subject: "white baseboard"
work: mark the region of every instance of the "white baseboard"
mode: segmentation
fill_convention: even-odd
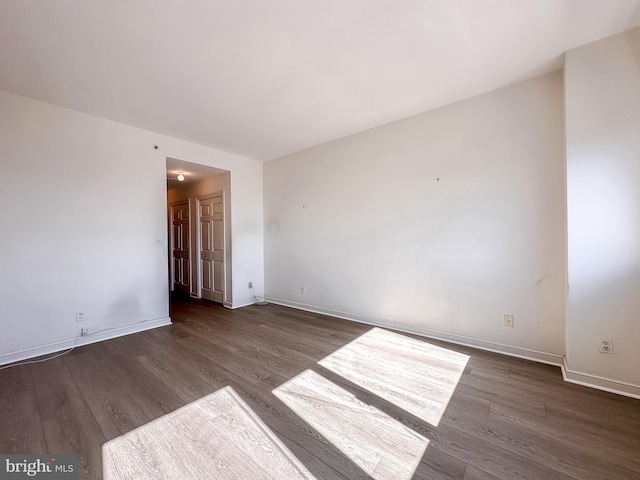
[[[225,302],[224,305],[225,307],[233,309],[239,308],[251,305],[255,303],[256,302],[255,298],[251,297],[246,299],[232,302]]]
[[[157,319],[146,321],[126,326],[106,329],[94,334],[44,345],[6,354],[0,356],[0,365],[4,365],[58,352],[64,350],[80,346],[94,343],[159,327],[170,325],[172,322],[170,317],[165,317]]]
[[[624,382],[613,380],[598,376],[581,372],[570,370],[567,363],[566,357],[563,357],[562,372],[564,380],[568,382],[609,392],[634,398],[640,399],[640,386]]]
[[[272,303],[344,319],[405,332],[431,338],[502,354],[557,366],[562,366],[562,355],[555,354],[517,347],[455,334],[422,328],[397,322],[390,322],[386,320],[333,310],[270,297],[266,297],[266,300]]]

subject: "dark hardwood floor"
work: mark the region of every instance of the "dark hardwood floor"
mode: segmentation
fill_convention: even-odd
[[[559,368],[413,336],[471,357],[438,427],[428,424],[318,365],[318,361],[372,328],[369,326],[273,305],[229,310],[209,302],[173,299],[171,313],[174,325],[82,347],[64,356],[41,363],[0,370],[0,453],[80,453],[81,478],[101,478],[101,444],[223,387],[230,385],[318,479],[369,478],[360,468],[274,396],[272,390],[307,369],[315,371],[429,439],[429,444],[413,478],[483,480],[510,479],[640,479],[640,401],[565,383]]]

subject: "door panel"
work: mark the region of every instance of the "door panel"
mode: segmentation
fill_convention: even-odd
[[[221,195],[200,201],[200,219],[201,243],[200,247],[202,298],[222,303],[224,299],[224,226],[223,199]]]
[[[189,208],[188,202],[171,206],[171,212],[172,224],[171,228],[172,234],[172,262],[173,268],[172,275],[173,289],[188,294],[190,289],[190,276],[189,231],[190,227]]]
[[[210,268],[211,264],[209,261],[203,260],[202,263],[202,270],[203,282],[202,286],[203,292],[203,296],[204,298],[205,289],[208,293],[212,290],[211,277],[211,273]]]

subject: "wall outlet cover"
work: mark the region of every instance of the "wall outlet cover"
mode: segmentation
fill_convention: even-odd
[[[611,339],[604,339],[600,341],[599,350],[602,353],[613,354],[613,344]]]
[[[514,315],[508,314],[504,314],[504,326],[509,327],[514,327]]]
[[[87,327],[82,327],[81,332],[81,336],[85,336],[97,333],[99,332],[99,327],[95,326],[85,326]]]

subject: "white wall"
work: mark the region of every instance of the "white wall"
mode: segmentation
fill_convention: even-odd
[[[561,74],[555,73],[265,163],[265,263],[266,293],[271,301],[414,331],[559,364],[564,353],[565,217],[565,184]],[[515,314],[515,328],[503,327],[503,313]]]
[[[73,345],[81,325],[98,325],[104,333],[80,341],[94,340],[154,326],[168,322],[166,178],[166,156],[229,170],[234,195],[231,222],[233,229],[233,289],[235,301],[246,296],[246,283],[250,280],[261,286],[263,280],[262,163],[0,91],[0,164],[3,174],[0,196],[0,218],[3,224],[0,239],[0,364]],[[83,311],[87,317],[84,324],[75,322],[76,311]],[[155,239],[161,239],[161,246],[156,246]]]
[[[190,246],[191,252],[198,252],[198,220],[197,197],[219,192],[223,192],[225,224],[225,246],[226,270],[224,304],[229,307],[233,306],[232,295],[232,235],[230,222],[231,214],[231,207],[233,200],[231,189],[230,172],[213,175],[196,182],[183,185],[177,185],[169,189],[167,194],[169,209],[172,204],[188,201],[190,209]],[[198,256],[194,253],[190,257],[191,262],[190,269],[191,276],[190,283],[190,295],[200,299],[199,284]],[[247,288],[246,292],[237,292],[243,299],[248,295],[253,295]]]
[[[568,217],[568,270],[567,367],[570,378],[618,390],[624,390],[640,395],[640,27],[632,30],[567,52],[565,62]],[[598,353],[600,339],[613,339],[614,353],[610,355]]]

